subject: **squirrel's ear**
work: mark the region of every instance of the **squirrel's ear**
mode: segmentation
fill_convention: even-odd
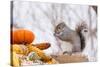
[[[65,22],[64,22],[59,23],[63,25],[61,26],[66,26]]]

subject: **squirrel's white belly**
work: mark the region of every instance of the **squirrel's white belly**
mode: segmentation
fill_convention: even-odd
[[[72,44],[68,42],[62,41],[61,40],[61,45],[62,53],[66,52],[71,53],[72,51]]]

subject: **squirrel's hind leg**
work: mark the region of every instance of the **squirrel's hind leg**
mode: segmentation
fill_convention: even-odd
[[[74,53],[79,52],[81,52],[81,46],[73,46],[72,52]]]

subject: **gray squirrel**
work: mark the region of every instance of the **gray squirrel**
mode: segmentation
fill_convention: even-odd
[[[54,36],[58,38],[63,41],[68,42],[72,44],[72,52],[70,52],[71,54],[75,52],[82,52],[85,47],[85,36],[84,36],[88,31],[87,26],[86,28],[87,25],[83,23],[82,23],[78,25],[77,26],[75,30],[70,29],[64,22],[62,22],[58,24],[55,28],[54,32]],[[68,52],[66,51],[64,52],[62,53],[64,53]]]

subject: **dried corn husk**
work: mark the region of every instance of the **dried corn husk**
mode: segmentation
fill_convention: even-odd
[[[30,52],[34,52],[38,54],[38,56],[40,56],[42,60],[42,61],[46,62],[50,60],[51,58],[51,57],[46,55],[43,51],[36,47],[35,47],[31,44],[29,45],[27,45],[27,47],[29,51]]]

